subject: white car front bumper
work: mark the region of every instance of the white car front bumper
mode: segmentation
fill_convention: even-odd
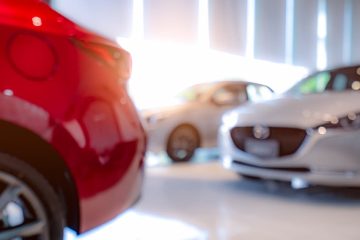
[[[323,134],[317,132],[312,130],[306,132],[306,136],[304,140],[294,153],[285,156],[265,158],[258,157],[239,148],[234,142],[229,129],[223,125],[219,131],[219,144],[221,157],[224,167],[245,175],[254,176],[261,178],[288,181],[293,181],[299,179],[312,184],[316,184],[332,186],[360,186],[360,131],[346,131],[338,129],[332,129]]]

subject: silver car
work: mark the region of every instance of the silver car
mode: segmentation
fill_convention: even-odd
[[[224,166],[244,176],[289,181],[296,187],[306,186],[310,184],[337,186],[360,186],[360,66],[353,66],[318,72],[305,78],[284,94],[267,101],[247,104],[224,114],[222,124],[219,131],[219,143],[221,151],[221,156]]]
[[[166,151],[168,155],[174,162],[187,161],[191,159],[196,149],[200,147],[213,147],[217,146],[217,134],[223,113],[234,107],[241,105],[249,100],[254,101],[272,96],[272,90],[268,87],[260,84],[234,80],[232,81],[221,81],[198,84],[190,87],[181,92],[177,96],[177,104],[155,109],[142,110],[142,114],[145,119],[145,126],[148,136],[148,150],[154,152]]]

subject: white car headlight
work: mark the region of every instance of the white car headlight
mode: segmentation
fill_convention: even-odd
[[[350,112],[352,113],[349,113],[345,116],[337,118],[334,118],[330,121],[315,127],[315,129],[319,131],[321,134],[321,132],[324,133],[326,132],[326,129],[347,129],[349,130],[360,129],[360,113],[356,113]]]

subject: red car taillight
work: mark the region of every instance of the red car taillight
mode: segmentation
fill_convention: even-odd
[[[104,64],[118,72],[120,82],[121,81],[125,81],[129,79],[131,74],[132,65],[132,61],[131,56],[128,52],[123,49],[110,46],[104,44],[85,41],[79,40],[73,40],[74,45],[81,49]]]

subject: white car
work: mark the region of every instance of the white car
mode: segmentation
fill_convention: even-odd
[[[142,115],[145,120],[145,126],[148,138],[148,150],[156,153],[164,150],[174,162],[187,161],[191,159],[196,149],[200,147],[213,147],[217,146],[217,135],[223,113],[250,100],[253,101],[272,96],[272,90],[268,87],[260,84],[234,80],[232,81],[218,81],[214,82],[197,84],[186,89],[177,95],[177,104],[171,104],[162,108],[143,110]]]
[[[250,103],[224,114],[219,132],[219,141],[221,158],[224,166],[246,177],[252,177],[288,181],[295,187],[307,186],[311,184],[333,186],[360,186],[360,66],[353,66],[318,72],[302,80],[283,95],[277,96],[270,100],[256,103]]]

